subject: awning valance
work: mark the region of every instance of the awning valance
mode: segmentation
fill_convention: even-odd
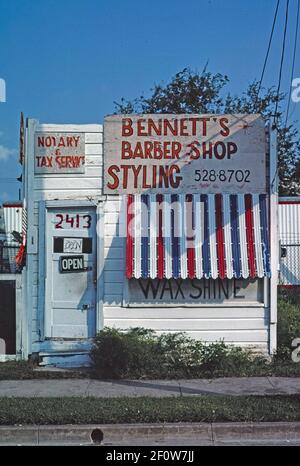
[[[126,271],[127,278],[192,278],[221,278],[250,278],[270,276],[267,199],[266,195],[256,194],[185,194],[175,195],[137,194],[127,196],[127,216]]]

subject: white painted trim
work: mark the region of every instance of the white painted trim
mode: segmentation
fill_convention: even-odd
[[[172,278],[172,253],[171,230],[171,195],[169,194],[164,195],[163,222],[163,231],[165,250],[165,277],[168,279]]]
[[[150,197],[150,249],[149,247],[150,253],[150,272],[149,276],[154,279],[157,275],[157,232],[157,210],[156,195],[151,194]]]
[[[102,201],[106,198],[103,196],[96,196],[92,199],[88,199],[80,200],[75,199],[69,200],[48,200],[44,201],[45,203],[45,207],[48,208],[56,208],[60,207],[62,208],[67,207],[65,208],[74,207],[89,207],[97,205],[99,201],[100,202]]]
[[[270,288],[270,353],[273,354],[277,348],[277,298],[278,276],[280,266],[278,232],[278,183],[277,160],[277,132],[275,129],[270,132],[270,210],[269,214],[270,222],[270,265],[271,269]]]
[[[41,201],[39,204],[39,211],[38,215],[39,221],[39,234],[38,257],[39,257],[38,264],[38,270],[39,272],[37,288],[38,290],[38,305],[37,310],[39,326],[38,330],[41,342],[45,337],[44,329],[45,301],[45,291],[46,269],[46,249],[45,236],[46,216],[46,212],[45,201]]]
[[[230,210],[230,199],[229,194],[223,194],[223,213],[224,229],[223,227],[224,233],[225,250],[226,268],[226,274],[229,279],[233,278],[233,268],[232,245],[231,231]]]
[[[202,254],[203,236],[203,219],[204,221],[203,203],[202,205],[200,194],[193,195],[194,212],[195,218],[195,262],[196,278],[201,279],[203,275]]]
[[[52,132],[50,131],[57,132],[103,132],[103,125],[97,124],[38,124],[36,128],[37,133],[38,132]],[[30,120],[28,121],[32,121],[34,120]]]
[[[38,120],[28,119],[25,144],[26,149],[25,153],[26,175],[26,179],[25,181],[27,186],[26,190],[27,224],[28,222],[27,241],[33,246],[32,242],[37,241],[37,236],[36,238],[33,232],[33,236],[31,227],[34,225],[34,203],[32,198],[34,190],[34,141],[36,129],[39,123]],[[27,338],[23,345],[25,354],[28,355],[32,353],[32,322],[33,300],[32,291],[34,286],[33,283],[33,276],[32,272],[33,268],[33,263],[37,252],[33,247],[30,254],[27,249],[26,268],[27,272],[26,279],[26,293],[27,297],[26,302],[26,318],[24,323],[27,329]]]
[[[208,207],[209,229],[209,241],[210,253],[211,273],[211,277],[215,280],[218,276],[217,253],[216,229],[216,223],[215,198],[215,194],[208,194]]]
[[[137,279],[141,277],[141,195],[137,193],[134,197],[134,275]]]
[[[96,254],[96,265],[97,269],[96,274],[97,274],[96,281],[96,327],[95,329],[96,333],[103,329],[104,323],[103,305],[104,297],[104,245],[105,225],[104,216],[105,218],[104,210],[104,206],[103,201],[97,205],[96,212],[97,223],[96,232],[96,245],[97,249]]]
[[[259,194],[252,194],[253,210],[253,220],[254,226],[255,250],[256,266],[257,272],[257,276],[261,278],[264,276],[263,255],[262,251],[261,232],[260,216],[259,201]]]
[[[187,223],[186,200],[186,194],[179,194],[179,202],[180,208],[179,217],[180,233],[179,231],[180,239],[180,275],[182,279],[186,279],[188,274],[187,271],[187,242],[186,238],[187,232]]]
[[[238,215],[239,223],[240,248],[241,254],[241,259],[242,277],[245,279],[249,277],[248,259],[247,248],[246,230],[245,213],[245,202],[243,194],[238,194],[238,205],[239,217]]]

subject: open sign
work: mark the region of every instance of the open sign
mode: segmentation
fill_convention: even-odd
[[[88,269],[84,267],[84,256],[81,255],[77,256],[64,256],[60,257],[60,271],[61,273],[80,272],[87,270]]]

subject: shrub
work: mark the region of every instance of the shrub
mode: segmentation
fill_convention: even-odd
[[[253,356],[252,352],[239,348],[225,345],[224,341],[208,344],[188,338],[184,333],[167,334],[157,335],[151,330],[142,328],[132,328],[126,332],[110,328],[105,328],[95,337],[95,344],[91,354],[94,365],[94,376],[102,378],[122,378],[126,377],[135,378],[147,377],[152,378],[180,378],[203,377],[234,375],[251,375],[253,371],[261,369],[266,363],[264,358]]]
[[[299,298],[297,293],[287,295],[282,293],[278,302],[278,343],[277,358],[284,360],[285,359],[287,360],[291,358],[292,345],[291,345],[294,338],[300,338],[300,305],[296,303]]]

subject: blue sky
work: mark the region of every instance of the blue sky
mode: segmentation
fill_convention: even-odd
[[[105,115],[114,112],[114,101],[120,101],[122,96],[131,99],[147,92],[155,82],[166,82],[177,72],[185,67],[200,71],[209,59],[209,71],[227,74],[231,80],[226,90],[240,94],[252,80],[260,77],[274,14],[276,0],[156,0],[0,0],[0,78],[5,79],[7,88],[7,102],[0,104],[0,201],[17,199],[19,183],[10,181],[21,173],[18,163],[19,120],[20,110],[28,117],[51,123],[101,123]],[[263,85],[277,85],[283,31],[285,0],[281,0],[281,4],[270,57]],[[297,0],[290,0],[290,18],[282,84],[282,90],[289,91],[290,74]],[[300,118],[300,104],[291,103],[292,120]],[[300,77],[299,48],[294,77]]]

